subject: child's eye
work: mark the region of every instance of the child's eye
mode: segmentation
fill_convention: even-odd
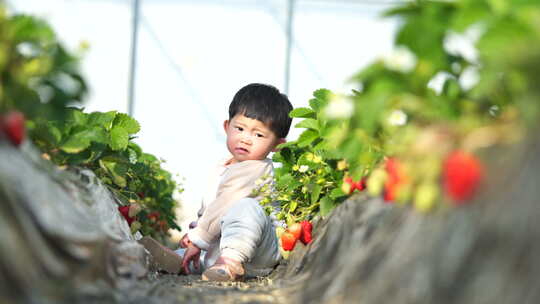
[[[264,135],[259,133],[257,133],[256,136],[262,138],[264,137]]]
[[[235,127],[238,131],[243,131],[243,128],[241,127],[237,127],[239,126]]]

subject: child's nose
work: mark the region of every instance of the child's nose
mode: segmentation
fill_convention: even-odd
[[[250,135],[245,134],[242,138],[243,139],[241,139],[243,143],[250,144],[252,143],[252,140]]]

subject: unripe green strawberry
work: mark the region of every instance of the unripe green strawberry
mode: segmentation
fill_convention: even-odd
[[[346,161],[344,160],[340,160],[337,164],[337,169],[338,171],[342,171],[348,168],[348,165]]]
[[[412,186],[410,183],[400,183],[397,189],[395,200],[396,202],[404,204],[408,202],[410,200],[413,191]]]
[[[142,226],[142,224],[138,221],[133,221],[130,226],[130,229],[132,233],[134,233],[138,231]]]
[[[416,190],[414,198],[414,207],[418,210],[422,212],[427,212],[431,210],[435,205],[436,200],[439,195],[439,188],[436,183],[430,182],[425,182],[420,184]]]
[[[276,227],[276,235],[279,239],[281,236],[281,235],[287,230],[283,227],[280,226]]]
[[[440,158],[435,156],[430,156],[432,157],[426,157],[420,164],[419,170],[424,178],[430,180],[435,180],[439,178],[441,171],[441,162]]]
[[[377,196],[380,195],[383,189],[385,182],[387,178],[387,173],[382,169],[378,168],[373,171],[367,180],[366,184],[367,186],[368,193],[373,196]]]

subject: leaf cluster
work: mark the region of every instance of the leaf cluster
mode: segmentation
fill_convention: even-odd
[[[536,1],[520,1],[461,0],[457,1],[422,1],[408,2],[386,12],[384,16],[399,19],[400,23],[395,39],[395,52],[372,62],[349,80],[357,89],[347,94],[339,94],[326,90],[316,90],[308,108],[297,108],[290,113],[291,117],[305,119],[295,126],[306,129],[296,141],[283,145],[273,160],[281,163],[276,176],[279,200],[283,217],[311,217],[319,213],[324,214],[343,198],[343,192],[338,195],[342,177],[349,175],[355,180],[368,176],[377,190],[369,191],[373,195],[384,194],[387,175],[384,171],[384,162],[389,156],[399,159],[407,175],[407,185],[399,196],[404,203],[412,199],[422,201],[422,206],[426,206],[427,198],[437,199],[441,182],[442,161],[453,151],[461,150],[476,154],[491,146],[514,143],[522,138],[527,127],[538,127],[540,108],[539,70],[540,62],[540,4]],[[456,40],[470,44],[470,51],[459,49]],[[316,164],[307,159],[307,155],[314,155],[322,160]],[[316,186],[318,177],[325,181],[321,190]],[[302,165],[310,167],[307,171],[298,171]],[[348,164],[346,169],[338,168],[340,163]],[[327,198],[334,202],[326,203]]]
[[[66,119],[55,121],[38,119],[32,122],[31,135],[34,142],[54,164],[68,167],[79,166],[93,170],[96,174],[124,204],[139,203],[143,209],[138,218],[143,227],[143,232],[148,234],[165,233],[169,227],[180,229],[175,222],[174,208],[177,204],[173,197],[178,186],[169,172],[161,168],[161,161],[151,154],[145,153],[133,140],[135,135],[140,129],[139,123],[134,119],[126,114],[114,111],[85,113],[81,109],[73,108],[66,108]],[[151,224],[147,215],[155,211],[159,212],[158,221],[166,221],[166,227],[151,227],[144,224]]]
[[[178,191],[183,191],[171,174],[162,168],[162,161],[150,154],[144,152],[133,140],[140,129],[139,123],[128,115],[114,111],[86,113],[77,106],[83,102],[87,92],[86,83],[80,72],[80,62],[83,48],[76,54],[68,52],[58,40],[53,30],[44,20],[28,15],[9,15],[4,6],[0,3],[0,113],[12,110],[18,110],[24,113],[30,139],[43,152],[43,156],[62,168],[77,166],[93,170],[100,179],[120,200],[119,204],[138,204],[143,207],[137,217],[142,233],[160,238],[166,235],[169,228],[180,229],[175,222],[175,214],[173,209],[178,203],[172,196]]]
[[[347,196],[339,189],[345,172],[337,169],[340,154],[329,145],[328,137],[333,127],[321,113],[322,109],[327,105],[331,92],[322,88],[314,93],[314,98],[309,101],[310,107],[294,109],[289,116],[293,118],[304,118],[294,127],[307,129],[299,136],[298,140],[285,143],[278,146],[279,151],[274,154],[273,161],[282,164],[275,170],[276,188],[278,195],[271,198],[280,204],[280,211],[277,215],[278,219],[293,222],[310,218],[315,214],[326,215],[340,202]],[[270,198],[262,201],[270,201]]]
[[[9,15],[4,6],[0,3],[0,80],[0,112],[15,109],[19,110],[30,118],[40,117],[50,119],[61,119],[64,114],[63,108],[71,104],[77,104],[82,102],[87,93],[87,86],[79,70],[80,55],[75,55],[67,51],[58,40],[52,28],[44,21],[36,17],[25,15]]]

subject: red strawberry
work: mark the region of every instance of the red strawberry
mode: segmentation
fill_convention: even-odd
[[[288,251],[290,251],[294,249],[296,242],[297,239],[292,233],[288,232],[284,232],[281,236],[281,242],[283,250]]]
[[[392,202],[396,200],[397,194],[399,189],[403,184],[407,183],[407,177],[404,170],[402,163],[398,160],[394,158],[388,158],[385,164],[385,168],[388,174],[388,178],[385,183],[384,200],[388,202]]]
[[[401,166],[401,165],[400,161],[393,157],[391,157],[387,159],[385,163],[385,168],[388,174],[392,177],[396,178],[399,174]]]
[[[26,133],[25,128],[25,120],[24,116],[21,112],[15,111],[6,113],[3,118],[0,118],[0,131],[3,131],[12,144],[17,147],[22,143],[25,138]]]
[[[290,226],[289,225],[288,232],[290,233],[296,238],[294,239],[298,239],[301,237],[302,231],[302,225],[299,223],[295,223]]]
[[[397,194],[398,186],[397,184],[388,184],[387,182],[383,197],[386,202],[394,202],[396,198]]]
[[[366,188],[366,177],[363,178],[359,181],[354,184],[354,189],[356,189],[361,192],[362,191]]]
[[[362,179],[356,182],[349,176],[343,178],[342,190],[343,192],[348,194],[348,195],[352,194],[355,190],[362,191],[365,189],[366,185],[366,178],[362,178]]]
[[[444,162],[443,185],[446,192],[453,200],[454,198],[456,204],[463,204],[464,201],[471,197],[482,179],[483,173],[483,167],[479,160],[473,155],[459,150],[451,153]]]
[[[155,222],[158,220],[160,215],[159,212],[155,211],[156,212],[152,212],[147,215],[147,217],[150,221]]]
[[[312,240],[312,224],[308,221],[303,221],[300,223],[302,227],[302,233],[300,239],[305,245],[309,244]]]
[[[166,220],[160,220],[159,223],[159,230],[163,232],[166,232],[169,228],[168,224]]]
[[[348,177],[344,177],[343,180],[342,188],[341,188],[343,192],[349,195],[352,194],[355,188],[355,184],[353,180],[350,176],[346,176]]]
[[[131,224],[135,219],[135,217],[130,217],[129,214],[129,210],[130,206],[128,205],[126,206],[119,206],[118,209],[121,214],[125,219],[128,223],[128,225],[132,225]]]

